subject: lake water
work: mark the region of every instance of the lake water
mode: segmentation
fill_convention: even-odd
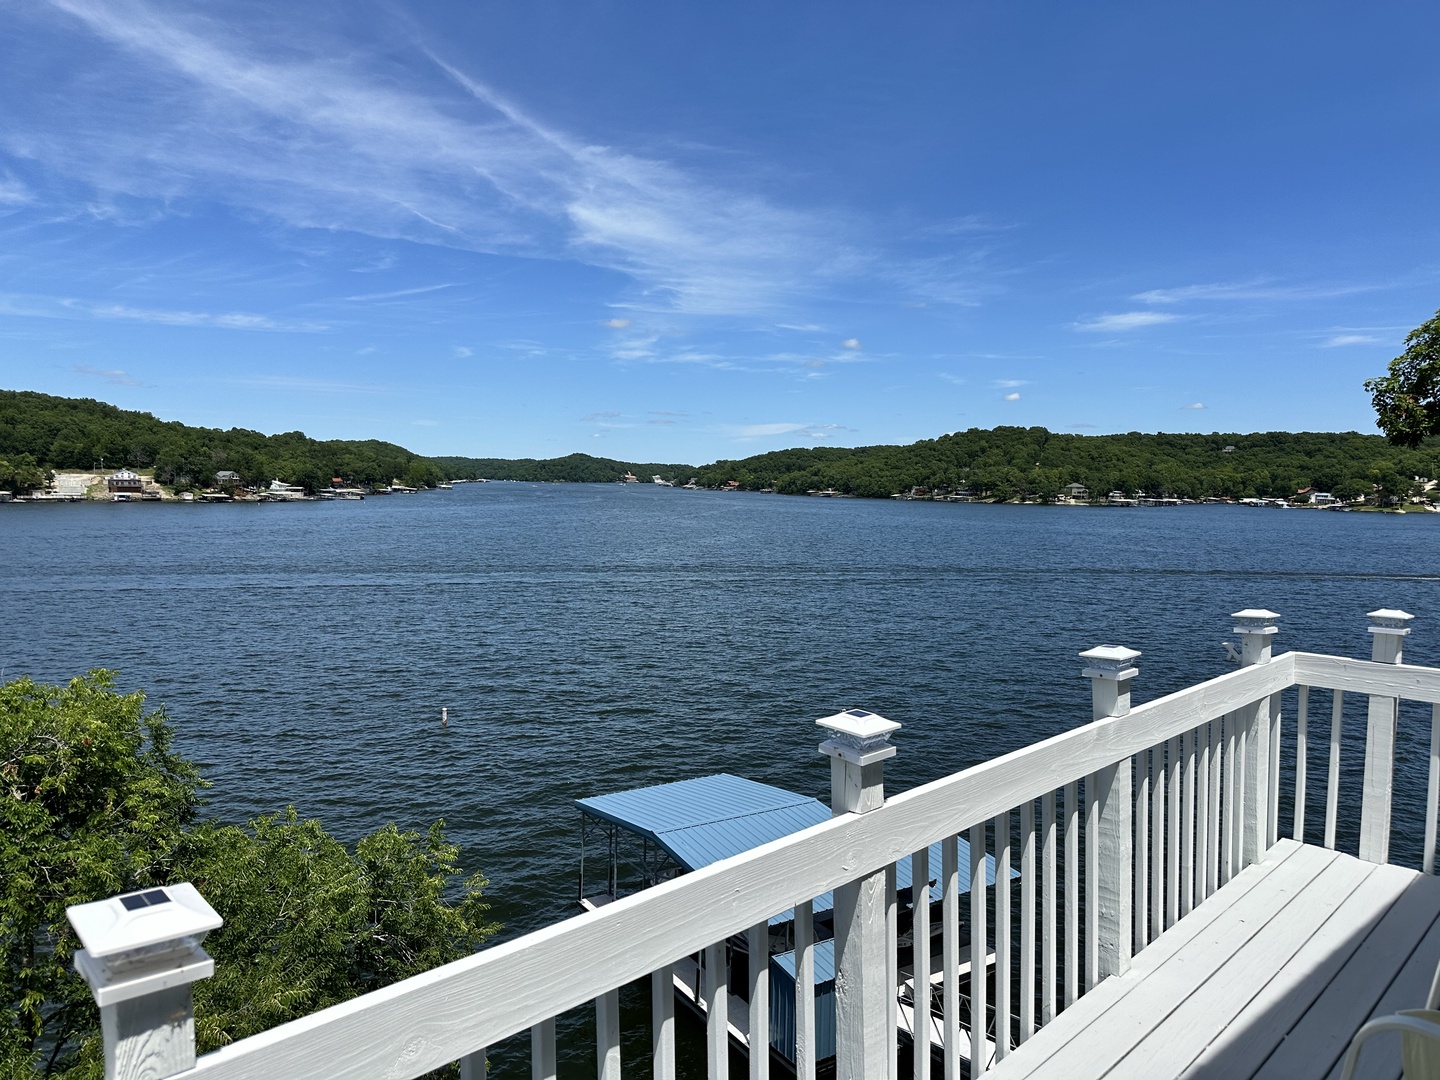
[[[37,505],[0,507],[7,586],[0,604],[0,662],[5,674],[59,682],[92,667],[113,668],[170,712],[182,751],[204,766],[210,814],[234,822],[293,803],[347,841],[390,820],[419,830],[443,816],[469,867],[483,869],[506,937],[575,913],[579,796],[726,770],[828,799],[828,772],[813,719],[850,707],[869,708],[903,724],[886,784],[900,791],[1089,720],[1089,690],[1075,653],[1101,643],[1142,649],[1137,703],[1229,670],[1220,647],[1237,609],[1264,606],[1283,614],[1277,647],[1369,657],[1366,611],[1395,606],[1417,615],[1406,660],[1440,664],[1440,517],[1196,507],[1127,510],[882,502],[694,492],[648,486],[492,484],[358,502],[255,505]],[[1401,770],[1418,770],[1429,725],[1404,725]],[[1401,854],[1419,849],[1414,835],[1395,840]],[[502,1053],[501,1074],[520,1068]]]

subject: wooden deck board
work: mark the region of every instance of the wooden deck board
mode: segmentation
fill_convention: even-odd
[[[1323,987],[1303,1017],[1289,1027],[1267,1061],[1255,1073],[1256,1080],[1282,1080],[1302,1074],[1319,1077],[1336,1070],[1354,1032],[1368,1018],[1401,1008],[1422,1006],[1440,954],[1440,932],[1434,925],[1440,906],[1440,881],[1414,875],[1404,893],[1385,913],[1379,923]],[[1424,984],[1413,995],[1392,999],[1393,1007],[1380,1008],[1381,1002],[1402,968],[1413,963],[1421,968]]]
[[[1404,924],[1407,930],[1413,921],[1410,910],[1401,911],[1413,873],[1394,866],[1374,866],[1368,878],[1351,894],[1330,918],[1235,1016],[1182,1075],[1192,1080],[1227,1080],[1231,1076],[1256,1074],[1290,1032],[1315,1006],[1328,987],[1362,947],[1369,948],[1382,926]],[[1322,1075],[1325,1067],[1313,1069],[1308,1075]]]
[[[1423,1005],[1440,952],[1440,882],[1398,867],[1370,864],[1330,850],[1281,841],[1263,864],[1248,868],[1136,957],[1130,973],[1102,983],[991,1071],[994,1080],[1188,1077],[1194,1079],[1324,1077],[1338,1062],[1355,1031],[1371,1016]],[[1399,1061],[1394,1046],[1373,1055],[1380,1075],[1391,1075],[1385,1053]]]
[[[1226,911],[1229,905],[1258,886],[1304,846],[1292,841],[1281,841],[1265,863],[1249,867],[1226,886],[1227,893],[1224,899],[1217,893],[1208,898],[1155,942],[1134,958],[1131,971],[1126,976],[1104,980],[1013,1052],[988,1075],[1000,1080],[1019,1080],[1044,1074],[1046,1062],[1111,1010],[1120,1007],[1125,997],[1142,984],[1145,977],[1171,958]]]

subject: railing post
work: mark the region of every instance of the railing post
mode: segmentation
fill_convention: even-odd
[[[1271,697],[1243,706],[1236,714],[1239,729],[1244,732],[1244,776],[1236,778],[1243,788],[1243,815],[1239,869],[1259,861],[1269,847],[1270,775],[1270,757],[1272,750],[1271,726],[1273,722]],[[1278,614],[1264,609],[1247,609],[1233,614],[1235,630],[1242,638],[1241,667],[1269,663],[1272,655],[1272,638],[1278,631]]]
[[[67,917],[85,947],[75,953],[75,967],[90,987],[100,1011],[106,1080],[159,1080],[193,1068],[196,1060],[191,982],[213,975],[214,962],[199,945],[208,932],[223,925],[220,917],[188,882],[67,907]]]
[[[859,880],[842,885],[834,891],[835,948],[836,1080],[873,1080],[887,1075],[890,1057],[889,1000],[897,990],[888,978],[887,905],[886,874],[884,868]],[[832,762],[832,815],[865,814],[884,804],[883,762],[897,753],[888,736],[902,725],[858,708],[816,721],[831,734],[819,748]]]
[[[1128,972],[1132,956],[1132,933],[1133,801],[1131,760],[1127,758],[1094,773],[1098,816],[1096,857],[1093,863],[1097,878],[1087,891],[1087,901],[1098,913],[1096,979]],[[1092,681],[1092,718],[1096,721],[1126,716],[1130,711],[1131,681],[1138,672],[1133,663],[1142,653],[1122,646],[1101,646],[1078,654],[1087,663],[1081,674]]]
[[[1369,700],[1359,845],[1359,859],[1382,864],[1387,862],[1391,825],[1394,754],[1398,703],[1395,697],[1370,696]],[[1400,610],[1382,609],[1369,613],[1369,633],[1373,635],[1372,659],[1375,663],[1402,664],[1403,640],[1410,632],[1408,625],[1414,616]]]

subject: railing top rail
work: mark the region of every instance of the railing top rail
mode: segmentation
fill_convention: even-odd
[[[1094,722],[893,797],[872,813],[844,815],[571,919],[241,1041],[200,1059],[190,1076],[220,1080],[322,1073],[335,1078],[413,1078],[586,1002],[672,962],[969,827],[1210,720],[1293,685],[1295,654],[1284,654],[1267,663],[1238,670],[1134,708],[1128,716]]]
[[[1292,653],[1295,667],[1294,682],[1304,685],[1359,694],[1387,696],[1440,704],[1440,668],[1403,664],[1393,664],[1308,653]]]

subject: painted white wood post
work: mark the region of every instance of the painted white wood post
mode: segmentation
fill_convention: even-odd
[[[621,1063],[619,1001],[619,989],[614,989],[595,999],[596,1011],[597,1080],[621,1080]]]
[[[931,876],[929,847],[924,847],[912,855],[912,931],[913,953],[912,967],[913,981],[912,1042],[913,1056],[912,1075],[917,1080],[931,1080],[931,1000],[930,996],[931,934],[929,881]]]
[[[708,1080],[728,1080],[729,1052],[728,979],[726,943],[722,941],[705,947],[705,983],[707,1070]],[[618,1071],[615,1077],[601,1076],[599,1080],[619,1080]]]
[[[1396,698],[1371,696],[1369,700],[1359,846],[1358,855],[1363,860],[1382,864],[1388,861],[1393,787],[1393,770],[1398,702]],[[1408,625],[1414,616],[1400,610],[1382,609],[1369,613],[1369,631],[1373,636],[1372,659],[1375,663],[1402,664],[1403,639],[1410,633]]]
[[[1270,829],[1269,814],[1271,803],[1269,789],[1271,778],[1270,758],[1272,749],[1272,700],[1267,697],[1260,701],[1243,706],[1236,714],[1238,729],[1243,732],[1244,760],[1243,780],[1237,776],[1243,792],[1241,848],[1237,871],[1262,859],[1269,846]],[[1242,638],[1241,667],[1268,663],[1272,655],[1272,638],[1278,631],[1278,614],[1264,609],[1247,609],[1233,614],[1236,632]]]
[[[486,1080],[487,1072],[487,1048],[482,1048],[477,1051],[471,1053],[460,1059],[460,1080]]]
[[[1131,761],[1127,758],[1094,774],[1098,816],[1097,835],[1096,882],[1090,898],[1097,908],[1096,979],[1123,974],[1130,969],[1133,942],[1132,909],[1133,898],[1132,871],[1134,838],[1132,776]],[[1122,646],[1100,646],[1078,654],[1087,663],[1081,674],[1092,681],[1092,720],[1099,721],[1126,716],[1130,713],[1131,681],[1139,672],[1133,663],[1142,653]]]
[[[816,1000],[814,990],[814,938],[813,901],[805,901],[796,905],[794,912],[794,949],[796,972],[795,1028],[796,1032],[796,1080],[815,1080],[817,1061],[815,1034]]]
[[[531,1028],[531,1072],[532,1080],[557,1080],[556,1022],[554,1017],[550,1017]]]
[[[651,974],[652,1048],[652,1075],[655,1080],[676,1080],[675,1039],[675,990],[672,967],[667,965]]]
[[[222,925],[222,920],[190,883],[183,883],[68,907],[67,916],[84,947],[75,953],[74,966],[90,987],[100,1012],[106,1080],[160,1080],[193,1068],[196,1059],[192,983],[213,974],[214,962],[199,945],[208,932]]]
[[[836,1080],[874,1080],[887,1074],[891,1056],[888,1044],[895,1037],[888,1024],[895,987],[888,977],[886,870],[881,870],[834,889],[835,950]],[[832,759],[832,815],[869,813],[884,803],[883,763],[897,752],[888,737],[902,725],[873,713],[855,708],[817,721],[831,735],[819,748]]]
[[[762,922],[751,927],[747,933],[749,1010],[749,1080],[769,1080],[770,1047],[769,1020],[770,984],[769,979],[769,924]]]

